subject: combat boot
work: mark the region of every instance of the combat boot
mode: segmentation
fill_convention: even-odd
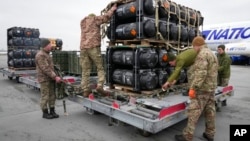
[[[52,107],[50,109],[50,115],[54,118],[59,118],[59,115],[55,113],[55,109],[56,108]]]
[[[48,113],[48,109],[44,109],[43,112],[43,116],[42,117],[46,119],[52,119],[54,117]]]
[[[97,86],[96,91],[102,95],[102,96],[106,96],[110,93],[109,92],[104,90],[101,86]]]
[[[88,97],[90,95],[91,91],[89,90],[85,91],[84,90],[83,95],[84,97]]]
[[[187,141],[183,135],[175,135],[175,137],[176,141]]]
[[[207,139],[209,141],[214,141],[214,139],[209,137],[208,137],[206,133],[203,133],[203,137]]]
[[[222,101],[222,106],[227,106],[227,100],[223,100],[225,101]]]

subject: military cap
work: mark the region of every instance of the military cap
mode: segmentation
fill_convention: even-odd
[[[176,58],[175,54],[174,54],[170,52],[166,55],[168,56],[168,61],[174,61]]]
[[[47,46],[50,42],[47,38],[40,38],[40,46],[43,48]]]
[[[92,17],[97,16],[93,13],[91,13],[87,16]]]
[[[220,48],[223,50],[225,50],[225,45],[222,44],[217,47]]]
[[[205,44],[205,41],[203,37],[201,36],[197,36],[193,39],[192,44],[194,46],[201,46]]]

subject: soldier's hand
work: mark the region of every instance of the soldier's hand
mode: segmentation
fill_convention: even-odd
[[[168,82],[167,82],[163,85],[162,86],[162,90],[164,91],[170,87],[170,83]]]
[[[177,81],[176,80],[172,80],[174,81],[170,84],[172,85],[176,84]]]
[[[58,76],[57,75],[55,79],[56,83],[60,83],[62,81],[60,77]]]
[[[196,97],[196,91],[194,89],[190,89],[189,91],[189,95],[190,99],[192,99]]]
[[[111,9],[114,11],[117,9],[117,4],[114,4]]]

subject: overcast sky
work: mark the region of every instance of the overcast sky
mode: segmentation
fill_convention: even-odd
[[[63,40],[63,50],[79,50],[80,40],[80,20],[90,13],[100,14],[100,10],[106,7],[110,0],[6,0],[4,1],[2,0],[0,7],[0,49],[7,49],[7,44],[6,29],[15,26],[37,28],[40,30],[40,37],[55,38],[59,38]],[[250,0],[227,1],[229,0],[172,0],[175,2],[182,5],[201,11],[201,14],[205,17],[204,25],[221,23],[237,21],[241,21],[250,20],[250,16],[247,15],[250,13]]]

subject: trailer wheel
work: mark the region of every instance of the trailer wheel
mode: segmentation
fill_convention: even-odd
[[[87,107],[85,107],[87,112],[87,113],[91,115],[98,114],[98,112],[94,110]]]
[[[14,78],[10,76],[9,77],[8,75],[8,79],[11,80]]]
[[[19,78],[20,77],[16,77],[16,82],[19,83],[20,83]]]
[[[150,132],[137,128],[137,129],[140,134],[141,135],[145,137],[148,137],[152,134]]]

